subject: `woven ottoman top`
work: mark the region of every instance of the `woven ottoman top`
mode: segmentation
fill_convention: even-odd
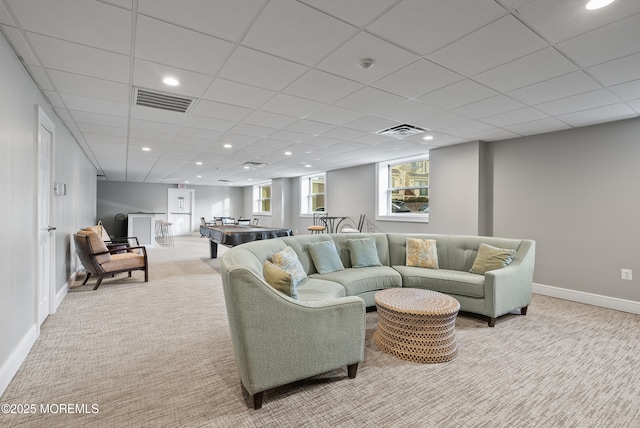
[[[445,294],[433,291],[411,288],[390,288],[375,293],[375,301],[377,305],[399,313],[433,315],[447,315],[457,313],[460,308],[459,302],[455,299]]]

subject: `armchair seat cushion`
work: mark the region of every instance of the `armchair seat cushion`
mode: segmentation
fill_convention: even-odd
[[[127,253],[115,254],[112,255],[110,261],[101,264],[101,266],[106,272],[115,271],[126,270],[136,268],[143,268],[145,265],[145,261],[144,256],[136,253],[128,252]]]

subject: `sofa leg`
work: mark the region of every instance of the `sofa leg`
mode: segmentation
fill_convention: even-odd
[[[257,410],[261,409],[263,401],[263,398],[264,392],[260,392],[253,395],[253,402],[254,410]]]
[[[489,317],[488,324],[489,327],[494,327],[496,322],[496,318]]]
[[[521,315],[526,315],[527,313],[528,306],[526,306],[520,309]]]
[[[356,363],[347,366],[348,374],[349,379],[354,379],[356,376],[357,371],[358,367],[358,363]]]

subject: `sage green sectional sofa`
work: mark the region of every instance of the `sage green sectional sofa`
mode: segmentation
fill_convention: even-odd
[[[251,242],[227,250],[221,259],[221,273],[235,359],[243,386],[254,399],[254,408],[260,408],[265,390],[306,378],[347,365],[349,377],[355,377],[358,363],[364,359],[365,309],[375,307],[374,295],[377,291],[392,287],[411,287],[438,291],[454,297],[460,302],[461,311],[487,316],[489,326],[493,327],[497,317],[518,309],[524,315],[531,300],[535,252],[535,242],[530,240],[472,236],[389,233],[303,235]],[[306,277],[293,289],[296,299],[270,285],[265,278],[267,261],[288,247],[292,248]],[[407,238],[436,242],[438,269],[407,266]],[[482,244],[512,251],[507,266],[480,274],[470,273]],[[324,260],[318,260],[317,248],[326,246],[333,243],[341,265],[338,270],[322,274]],[[363,242],[377,255],[378,266],[352,267],[355,262],[361,263],[360,250],[352,245]]]

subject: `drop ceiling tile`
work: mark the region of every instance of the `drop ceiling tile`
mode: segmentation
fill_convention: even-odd
[[[298,120],[298,118],[271,112],[265,111],[255,111],[252,113],[243,120],[243,122],[254,125],[258,125],[266,127],[279,129],[287,126]]]
[[[478,119],[503,113],[525,107],[525,105],[515,100],[504,95],[498,95],[493,97],[478,101],[452,110],[453,113],[474,119]]]
[[[318,135],[323,133],[329,130],[334,128],[334,126],[329,124],[308,120],[303,119],[296,122],[286,128],[286,131],[290,131],[310,135]]]
[[[41,67],[33,65],[28,65],[29,72],[39,87],[40,89],[53,91],[54,88],[44,69]]]
[[[640,13],[621,20],[558,44],[558,49],[566,53],[581,66],[586,67],[601,63],[639,52],[640,48]],[[611,40],[617,40],[614,44],[610,43]]]
[[[4,3],[0,2],[0,24],[4,24],[15,27],[16,25],[15,21],[13,19],[8,11],[5,6]]]
[[[280,140],[291,143],[295,143],[303,140],[304,139],[309,137],[309,134],[302,133],[285,130],[279,130],[270,135],[270,138]]]
[[[285,94],[277,94],[262,106],[261,110],[282,114],[298,118],[302,118],[322,108],[324,104],[309,100]]]
[[[133,8],[132,4],[133,0],[98,0],[98,1],[118,6],[127,9],[131,9]]]
[[[468,104],[497,95],[497,92],[469,79],[465,79],[429,93],[418,98],[418,100],[444,110],[452,109],[463,105]]]
[[[550,115],[555,116],[563,115],[568,113],[577,112],[589,109],[610,105],[619,102],[618,98],[610,92],[604,89],[596,90],[537,105],[536,108]]]
[[[200,128],[196,128],[187,126],[183,126],[178,130],[177,136],[191,137],[195,138],[206,139],[210,141],[219,137],[220,137],[221,133],[217,131],[209,130]]]
[[[480,122],[476,121],[471,121],[461,124],[450,127],[440,129],[441,132],[449,134],[456,136],[473,136],[474,134],[491,130],[493,127],[485,123]]]
[[[637,117],[637,113],[627,106],[623,104],[615,104],[567,114],[558,116],[558,119],[575,127],[602,123],[613,120],[619,120],[633,117]]]
[[[640,99],[636,99],[636,100],[629,101],[628,104],[634,111],[640,115]]]
[[[62,109],[66,109],[65,105],[63,103],[62,99],[58,93],[56,92],[46,90],[42,90],[43,95],[45,96],[51,105],[59,110]],[[68,112],[65,113],[68,115]]]
[[[540,111],[530,107],[520,109],[511,111],[496,115],[483,118],[482,121],[501,128],[526,122],[530,122],[548,118],[548,116]]]
[[[69,94],[61,94],[61,97],[70,110],[84,111],[94,113],[98,113],[107,115],[128,117],[129,105],[122,103],[118,103],[97,98],[92,98]]]
[[[366,132],[370,133],[374,133],[378,131],[386,129],[400,124],[399,122],[395,121],[385,118],[377,116],[368,116],[349,123],[348,126],[349,128]]]
[[[299,64],[251,49],[239,46],[227,62],[221,72],[219,76],[226,79],[267,89],[278,91],[282,90],[305,72],[308,68]],[[257,68],[255,64],[261,64]]]
[[[514,90],[526,86],[544,81],[576,70],[577,68],[573,63],[559,53],[553,48],[550,47],[529,55],[525,57],[511,62],[474,76],[474,80],[484,84],[493,89],[504,92]]]
[[[556,43],[587,32],[634,14],[640,11],[640,3],[633,1],[619,1],[608,7],[595,11],[585,10],[585,0],[567,0],[563,1],[551,0],[536,0],[514,5],[521,19],[545,35],[551,42]]]
[[[221,138],[219,142],[214,143],[214,147],[222,147],[226,143],[231,143],[235,147],[241,146],[245,146],[253,143],[258,140],[259,136],[242,135],[235,133],[232,132],[224,134]]]
[[[421,59],[383,78],[372,85],[377,88],[407,97],[414,98],[462,80],[463,76],[425,59]]]
[[[502,129],[494,128],[486,131],[474,133],[473,138],[482,141],[497,141],[507,139],[512,139],[518,137],[519,135],[515,133]]]
[[[333,106],[326,106],[305,117],[308,119],[339,126],[358,119],[365,115],[362,113]]]
[[[80,75],[54,70],[48,70],[48,73],[57,91],[64,93],[104,99],[110,101],[122,103],[128,103],[130,99],[129,88],[127,84],[121,83]]]
[[[283,91],[288,94],[325,103],[331,103],[361,88],[362,84],[337,76],[315,69],[311,69],[290,85]]]
[[[98,125],[110,128],[123,128],[126,132],[128,121],[126,117],[118,116],[114,116],[82,111],[70,111],[71,115],[82,131],[83,128],[81,124]]]
[[[640,79],[609,87],[609,91],[610,90],[624,100],[631,100],[640,99]]]
[[[414,100],[408,100],[383,109],[376,112],[376,115],[403,123],[410,123],[415,120],[422,117],[432,115],[438,113],[440,110],[427,104]]]
[[[79,128],[87,140],[94,135],[114,136],[120,138],[125,138],[125,143],[127,136],[127,129],[123,127],[119,127],[107,126],[97,124],[87,123],[81,123],[76,119]]]
[[[626,57],[604,63],[587,69],[587,71],[606,85],[613,85],[638,79],[640,76],[640,54],[634,54]]]
[[[205,93],[212,80],[211,76],[204,74],[173,67],[168,65],[151,62],[137,58],[134,60],[133,81],[134,85],[140,87],[177,95],[199,98]],[[165,76],[170,76],[174,77],[180,81],[180,85],[175,87],[166,86],[162,81]]]
[[[417,60],[418,56],[372,35],[365,32],[360,33],[333,52],[318,64],[316,68],[365,84],[369,84]],[[365,58],[374,59],[373,65],[367,69],[360,67],[360,61]]]
[[[9,0],[9,4],[23,29],[37,33],[50,35],[52,37],[123,54],[130,54],[131,26],[131,12],[100,2],[88,2],[80,0],[58,0],[54,2],[34,0]],[[101,19],[92,19],[99,16]]]
[[[169,134],[175,134],[180,128],[180,126],[176,124],[156,122],[144,120],[136,119],[130,119],[130,129],[145,131],[149,131],[162,133]]]
[[[340,0],[300,0],[302,2],[331,15],[354,25],[360,27],[371,21],[393,5],[398,0],[352,0],[347,2]]]
[[[592,78],[582,71],[577,71],[565,75],[550,79],[540,83],[535,84],[509,92],[509,96],[529,105],[534,105],[586,92],[600,88],[600,85]]]
[[[170,142],[174,136],[172,134],[168,134],[160,132],[155,132],[151,131],[134,129],[130,129],[129,134],[129,139],[138,139],[149,140],[157,142]]]
[[[333,104],[341,107],[366,113],[382,109],[388,106],[400,103],[407,99],[372,87],[366,87]]]
[[[263,138],[268,136],[273,133],[276,129],[274,128],[262,126],[247,124],[249,123],[239,123],[232,127],[230,131],[237,134]]]
[[[448,68],[466,76],[471,76],[544,48],[548,45],[544,40],[510,14],[460,39],[429,55],[429,58]]]
[[[275,94],[275,92],[268,90],[247,85],[223,79],[217,78],[208,89],[203,96],[204,99],[250,108],[257,108],[260,106]]]
[[[201,99],[197,102],[196,106],[192,109],[191,113],[196,115],[232,121],[240,121],[249,115],[252,110],[248,108]]]
[[[94,147],[101,143],[106,147],[110,145],[126,145],[127,141],[126,136],[105,135],[101,134],[95,134],[87,132],[82,132],[87,141]]]
[[[129,83],[129,75],[130,61],[128,56],[112,52],[48,37],[28,32],[28,37],[36,53],[46,68],[59,70],[125,83]]]
[[[172,0],[138,0],[138,10],[147,15],[207,34],[219,37],[237,43],[247,30],[250,23],[254,20],[257,13],[262,8],[262,2],[251,0],[236,0],[225,4],[223,8],[219,3],[203,0],[183,0],[179,2]]]
[[[570,126],[554,118],[546,118],[533,121],[503,127],[507,130],[523,136],[562,130],[571,128]]]
[[[313,65],[332,51],[347,39],[356,33],[357,28],[343,22],[318,11],[301,3],[284,0],[271,0],[266,6],[242,41],[244,45],[307,65]],[[296,19],[291,19],[292,15]]]
[[[36,56],[31,48],[23,36],[19,29],[12,27],[2,26],[2,30],[9,40],[14,49],[18,52],[23,61],[27,64],[39,66],[40,64]]]
[[[368,134],[367,132],[344,127],[338,127],[340,128],[335,128],[324,133],[322,135],[327,137],[341,140],[346,141],[355,139]]]
[[[505,10],[497,2],[490,0],[477,0],[473,1],[459,0],[406,0],[399,3],[367,28],[382,37],[421,55],[432,52],[489,23],[506,14]]]
[[[235,126],[235,122],[225,120],[209,118],[208,117],[193,115],[193,114],[188,117],[184,123],[187,127],[199,128],[216,131],[223,132],[229,131],[233,127]]]
[[[131,118],[135,119],[146,120],[154,122],[177,124],[182,124],[186,117],[184,113],[177,112],[143,106],[131,105]]]
[[[142,15],[138,15],[135,43],[135,53],[136,57],[150,61],[212,75],[218,72],[224,61],[229,55],[233,47],[231,43],[197,32],[156,20]],[[199,49],[192,49],[195,45]]]
[[[465,117],[446,111],[423,118],[421,118],[415,121],[415,125],[427,129],[434,129],[439,130],[457,125],[471,121],[466,117]]]

